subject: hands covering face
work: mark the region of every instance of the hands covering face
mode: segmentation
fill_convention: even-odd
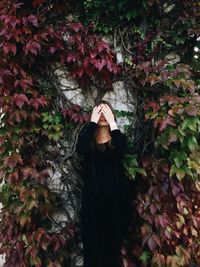
[[[102,114],[103,114],[105,118],[109,124],[115,123],[114,113],[113,115],[112,111],[108,105],[106,104],[101,103],[100,105],[94,107],[93,112],[92,110],[91,121],[97,123],[98,123],[99,120]]]

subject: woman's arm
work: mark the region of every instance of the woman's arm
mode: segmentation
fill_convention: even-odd
[[[100,117],[101,111],[101,106],[95,106],[93,109],[91,116],[90,121],[83,129],[80,133],[76,147],[77,152],[80,154],[85,155],[89,152],[92,139],[94,135],[95,130]]]
[[[125,134],[121,133],[121,131],[119,130],[113,113],[109,106],[105,104],[102,110],[105,117],[109,124],[111,132],[112,142],[112,143],[116,149],[117,153],[120,155],[122,155],[126,153],[127,145],[127,139]]]
[[[118,154],[123,155],[126,153],[127,147],[127,139],[126,135],[122,133],[119,129],[113,129],[115,130],[111,130],[112,143],[116,150]]]
[[[76,147],[76,151],[80,154],[82,155],[86,155],[89,152],[92,139],[94,135],[95,130],[97,126],[97,123],[93,122],[89,122],[89,124],[83,128],[79,135]]]

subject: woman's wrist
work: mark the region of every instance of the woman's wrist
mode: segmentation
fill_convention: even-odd
[[[97,124],[98,120],[96,119],[91,119],[90,122],[93,122]]]
[[[117,123],[116,122],[112,122],[109,124],[110,126],[111,131],[118,129]]]

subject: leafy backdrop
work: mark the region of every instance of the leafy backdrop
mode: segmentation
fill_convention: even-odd
[[[112,83],[117,79],[123,81],[126,88],[132,89],[137,105],[135,127],[126,129],[129,140],[129,153],[125,159],[127,174],[134,181],[133,192],[133,207],[131,225],[127,239],[123,240],[122,255],[124,266],[147,266],[174,267],[199,266],[200,252],[199,238],[200,214],[199,194],[200,190],[199,132],[200,126],[199,72],[198,49],[199,23],[198,19],[199,9],[199,1],[164,1],[160,0],[124,1],[80,1],[76,2],[59,0],[55,1],[36,0],[20,1],[2,0],[0,4],[0,37],[1,41],[0,54],[0,79],[1,89],[0,94],[1,116],[0,139],[1,160],[0,171],[2,184],[1,193],[2,208],[1,213],[0,251],[7,257],[4,266],[14,267],[37,266],[74,266],[72,254],[81,252],[79,245],[80,239],[78,213],[81,188],[79,161],[75,153],[75,143],[80,126],[88,120],[88,109],[74,104],[62,94],[53,71],[56,66],[65,68],[73,79],[75,79],[84,94],[90,94],[93,90],[97,91],[96,100],[112,88]],[[68,194],[76,215],[72,220],[61,193],[51,189],[51,173],[56,171],[57,165],[61,171],[63,185]],[[62,224],[54,220],[57,212],[63,212],[70,219]],[[107,33],[112,41],[108,44],[103,38]],[[123,60],[117,61],[119,54]]]

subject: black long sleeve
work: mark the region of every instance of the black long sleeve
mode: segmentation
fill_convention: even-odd
[[[89,122],[82,130],[79,135],[78,140],[76,147],[77,152],[82,155],[86,155],[89,152],[90,148],[91,141],[93,137],[95,130],[97,126],[98,125],[94,122]]]
[[[112,143],[113,144],[115,148],[117,153],[121,155],[124,155],[126,153],[127,147],[127,140],[126,135],[122,133],[119,129],[116,129],[111,131]]]

